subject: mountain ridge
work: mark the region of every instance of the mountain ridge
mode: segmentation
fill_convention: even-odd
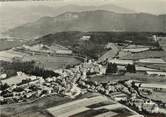
[[[66,12],[59,15],[55,17],[43,17],[38,20],[34,22],[30,23],[11,29],[7,32],[4,34],[8,34],[11,36],[17,36],[20,38],[33,38],[42,36],[47,34],[52,33],[67,31],[80,31],[84,32],[93,31],[100,31],[131,32],[166,32],[166,15],[155,15],[144,13],[139,13],[125,14],[112,12],[104,10],[94,10],[96,11],[92,11],[72,12]]]
[[[17,6],[12,6],[4,7],[2,6],[0,10],[0,14],[4,16],[0,18],[0,22],[2,22],[0,28],[0,32],[3,32],[18,26],[21,25],[26,24],[26,23],[34,21],[40,18],[40,17],[49,16],[57,16],[65,12],[69,11],[73,12],[77,11],[78,12],[92,10],[97,10],[99,9],[113,11],[119,13],[117,12],[124,13],[131,13],[136,12],[119,6],[112,4],[100,5],[94,6],[96,5],[88,5],[90,6],[84,5],[79,5],[69,4],[67,5],[60,5],[62,6],[56,5],[41,5],[23,6],[25,7]],[[19,17],[19,22],[18,20]],[[9,15],[6,15],[7,14]]]

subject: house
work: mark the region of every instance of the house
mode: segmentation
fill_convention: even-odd
[[[53,78],[50,78],[50,77],[45,80],[48,82],[54,81],[53,80]]]
[[[7,76],[7,74],[3,73],[4,74],[0,74],[0,79],[5,79]]]
[[[133,60],[126,60],[114,59],[110,59],[109,58],[108,63],[114,63],[118,65],[129,65],[127,64],[133,65],[134,64]]]
[[[83,36],[79,39],[83,41],[88,41],[91,37],[92,36]]]
[[[142,108],[146,111],[150,113],[158,113],[159,109],[158,105],[153,102],[149,101],[151,102],[147,102],[143,103],[143,104]]]
[[[60,49],[62,50],[55,50],[56,54],[60,54],[65,55],[65,54],[70,55],[72,54],[72,50],[64,49]]]
[[[151,75],[166,76],[166,72],[162,72],[154,71],[146,71],[146,74]]]
[[[127,99],[127,95],[123,93],[119,92],[113,92],[115,93],[111,93],[110,96],[112,97],[117,101],[126,101]]]
[[[114,49],[118,50],[117,46],[113,43],[107,43],[104,48],[107,49]]]
[[[35,76],[30,76],[29,79],[30,77],[31,81],[36,80],[38,78]]]

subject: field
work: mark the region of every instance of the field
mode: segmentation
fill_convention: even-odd
[[[30,102],[26,103],[4,105],[0,107],[1,111],[1,117],[47,117],[53,117],[54,113],[56,113],[56,116],[63,117],[63,116],[66,117],[65,115],[70,115],[76,117],[76,116],[91,115],[105,114],[106,115],[113,115],[120,116],[120,114],[131,115],[136,115],[137,113],[124,106],[109,99],[105,97],[100,95],[100,94],[87,93],[83,95],[81,95],[73,99],[67,97],[63,97],[56,95],[52,95],[44,97],[41,98],[35,101]],[[80,102],[84,102],[81,104],[80,106]],[[63,110],[63,114],[62,112]]]
[[[6,83],[10,85],[14,84],[18,84],[19,83],[24,79],[26,79],[26,77],[13,76],[13,77],[8,78],[0,81],[3,83]],[[27,76],[27,78],[28,78],[28,77]]]
[[[6,50],[4,51],[0,51],[0,60],[8,61],[12,61],[13,58],[22,58],[25,54],[24,53],[20,53],[12,50]]]
[[[140,59],[153,58],[166,58],[166,52],[164,51],[144,51],[144,52],[132,54],[130,54],[126,56],[121,57],[121,59],[129,59],[136,60]]]
[[[141,52],[149,50],[149,48],[137,48],[129,49],[125,48],[124,50],[123,48],[123,51],[134,52]]]
[[[99,117],[103,115],[107,116],[109,115],[111,117],[116,116],[120,116],[123,112],[124,116],[125,117],[131,115],[136,115],[138,114],[134,112],[129,110],[122,105],[118,103],[113,103],[113,101],[109,99],[104,96],[94,96],[96,97],[91,97],[78,100],[68,103],[58,106],[50,108],[47,109],[49,113],[50,113],[55,117],[86,117],[99,116]]]
[[[137,63],[137,65],[147,68],[155,69],[163,71],[166,71],[166,64],[158,64],[154,63],[156,64],[143,63]]]
[[[154,69],[150,67],[147,67],[143,64],[139,65],[136,65],[136,70],[139,71],[157,71],[159,69]],[[142,66],[141,67],[141,65],[142,65]]]
[[[49,96],[41,98],[33,102],[19,104],[15,104],[5,105],[0,107],[1,113],[1,117],[7,117],[5,116],[9,117],[7,116],[14,117],[33,117],[31,116],[38,117],[48,117],[47,113],[44,113],[44,109],[48,108],[49,107],[54,106],[65,103],[69,101],[70,101],[70,99],[66,97],[61,97],[57,95],[51,95],[53,96]]]
[[[51,117],[53,116],[49,114],[49,113],[45,111],[45,109],[56,106],[67,103],[68,102],[72,101],[72,99],[67,97],[63,97],[56,95],[48,95],[50,96],[43,97],[34,101],[26,103],[14,104],[12,104],[0,106],[1,113],[1,117]],[[89,97],[97,95],[98,94],[92,94],[86,93],[88,94],[78,96],[76,99],[81,99],[87,97]]]
[[[137,80],[142,81],[148,83],[157,83],[166,84],[166,77],[154,76],[149,76],[143,73],[127,73],[124,75],[113,75],[109,74],[111,75],[102,76],[94,77],[90,78],[91,81],[96,81],[100,83],[101,82],[117,81],[122,80]]]
[[[11,50],[6,50],[8,51],[0,51],[0,60],[5,60],[12,61],[12,58],[17,57],[15,58],[19,58],[24,61],[28,61],[35,60],[39,66],[43,68],[44,67],[46,69],[56,69],[65,67],[67,65],[74,65],[80,63],[81,61],[72,56],[68,55],[64,55],[60,56],[60,55],[49,56],[45,54],[46,55],[42,54],[38,55],[33,55],[27,54],[23,52],[19,52]]]
[[[165,96],[166,98],[166,93],[164,92],[155,92],[154,90],[153,94],[148,96],[150,98],[156,100],[160,100],[165,103],[166,103],[166,99]]]
[[[74,65],[79,63],[82,62],[77,59],[71,56],[49,56],[41,55],[37,55],[31,56],[29,55],[25,57],[24,56],[23,61],[26,61],[35,60],[40,67],[47,69],[54,69],[63,68],[67,65]]]
[[[22,44],[23,43],[17,40],[9,41],[5,40],[1,40],[0,38],[0,51],[5,50],[18,46]]]
[[[166,64],[166,63],[163,59],[157,58],[148,58],[144,59],[139,59],[138,62],[143,63],[149,63],[156,64],[154,63],[161,64]]]

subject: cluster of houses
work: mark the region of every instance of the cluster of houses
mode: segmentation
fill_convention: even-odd
[[[159,113],[159,109],[158,105],[150,100],[148,100],[144,99],[144,100],[140,98],[140,100],[138,97],[137,99],[129,100],[127,101],[127,105],[130,106],[131,106],[137,109],[137,111],[142,112],[146,112],[147,114],[147,112],[152,114],[153,113]]]
[[[142,93],[142,90],[137,90],[137,91],[133,88],[132,87],[132,81],[126,81],[122,83],[114,82],[108,81],[110,82],[104,83],[100,83],[90,81],[86,79],[81,79],[80,81],[79,79],[78,86],[82,88],[83,89],[85,89],[89,92],[95,92],[100,93],[109,97],[111,97],[110,98],[134,108],[136,108],[136,110],[141,112],[143,111],[149,113],[157,113],[159,112],[159,108],[158,104],[155,103],[150,100],[151,99],[142,98],[137,92]]]
[[[130,107],[134,108],[138,111],[141,112],[152,113],[150,114],[155,113],[159,113],[159,108],[160,108],[158,104],[155,102],[151,101],[151,99],[150,99],[145,96],[144,98],[143,93],[143,92],[147,92],[150,95],[152,92],[148,89],[142,88],[138,88],[137,86],[138,90],[135,90],[133,87],[133,86],[129,86],[128,88],[129,88],[128,90],[130,93],[127,98],[123,99],[123,98],[119,101],[129,106]],[[135,87],[135,84],[134,86]]]
[[[136,90],[133,86],[132,81],[116,82],[99,83],[95,81],[96,82],[88,80],[89,76],[105,75],[106,71],[106,67],[105,67],[93,60],[89,60],[70,68],[66,69],[61,69],[55,70],[53,71],[61,75],[55,77],[51,77],[45,78],[34,76],[26,76],[27,78],[22,80],[21,82],[16,84],[12,84],[5,88],[0,90],[0,103],[3,104],[17,103],[30,101],[42,97],[52,94],[59,94],[63,96],[69,96],[70,98],[74,98],[79,95],[86,92],[96,92],[110,97],[117,101],[122,102],[129,105],[129,106],[133,106],[137,108],[141,111],[143,110],[150,113],[157,113],[158,111],[158,106],[155,102],[148,101],[141,97],[139,93],[142,90]],[[20,76],[26,77],[24,76],[27,75],[21,72],[16,73]],[[1,86],[5,85],[1,81]],[[140,86],[138,85],[133,85],[136,86]],[[115,62],[117,61],[113,61],[111,62]],[[139,104],[138,102],[139,99]]]
[[[25,76],[29,78],[23,79],[22,82],[15,84],[10,85],[10,86],[5,89],[1,89],[0,94],[1,94],[0,99],[1,104],[5,104],[16,103],[25,102],[29,101],[52,94],[59,94],[63,96],[69,96],[70,98],[74,98],[79,95],[88,92],[93,92],[100,93],[109,97],[119,102],[121,102],[125,103],[125,104],[136,108],[140,111],[145,111],[149,113],[158,113],[159,108],[157,104],[151,101],[147,101],[147,99],[145,99],[139,96],[137,91],[143,91],[141,90],[135,90],[132,85],[132,81],[126,81],[121,83],[117,82],[112,82],[112,81],[105,83],[99,83],[95,81],[91,81],[88,79],[89,75],[101,75],[105,74],[106,70],[106,68],[99,64],[95,61],[94,60],[90,60],[74,67],[67,69],[61,69],[55,70],[55,72],[60,74],[60,76],[56,77],[49,77],[45,79],[41,77],[31,76]],[[21,73],[23,72],[18,72],[18,75],[23,76],[27,75],[23,73]],[[140,85],[139,84],[135,84],[135,86],[139,87]],[[1,81],[1,86],[4,85]]]
[[[1,104],[10,103],[23,102],[29,100],[35,99],[41,97],[51,94],[59,94],[68,96],[72,98],[73,98],[81,93],[81,91],[76,82],[81,79],[85,79],[87,78],[87,74],[93,74],[100,75],[105,74],[105,70],[104,70],[103,66],[102,66],[98,64],[94,61],[89,60],[88,62],[85,62],[79,65],[69,69],[62,69],[56,70],[54,71],[60,74],[60,76],[56,77],[50,77],[43,79],[45,78],[34,76],[26,76],[28,78],[22,80],[20,83],[14,84],[10,84],[9,87],[7,87],[3,89],[1,89],[0,94],[1,94],[0,99]],[[17,75],[24,77],[25,77],[25,75],[24,73],[18,72]],[[1,82],[1,86],[3,87],[4,83]]]

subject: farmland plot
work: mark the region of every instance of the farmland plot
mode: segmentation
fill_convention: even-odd
[[[130,54],[126,56],[121,57],[121,59],[129,59],[136,60],[140,59],[153,58],[166,58],[166,52],[164,51],[146,51],[142,52],[133,54]]]
[[[56,69],[65,67],[67,65],[74,65],[79,63],[81,62],[77,59],[71,56],[50,56],[38,55],[30,56],[30,55],[25,57],[24,56],[23,61],[29,61],[34,60],[39,63],[37,64],[41,67],[48,69]]]

